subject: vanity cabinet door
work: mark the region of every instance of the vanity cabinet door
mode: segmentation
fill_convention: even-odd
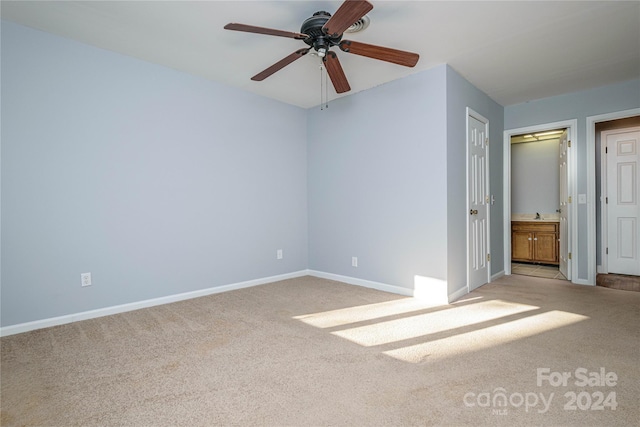
[[[534,239],[534,260],[539,262],[548,263],[558,263],[557,242],[557,233],[551,232],[536,232]]]
[[[533,258],[533,233],[526,231],[512,231],[512,260],[519,261],[531,261]]]

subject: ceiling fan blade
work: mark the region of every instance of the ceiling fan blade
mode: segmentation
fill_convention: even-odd
[[[405,66],[410,67],[414,67],[417,63],[419,59],[419,54],[380,46],[373,45],[347,40],[343,40],[339,46],[342,51],[349,53],[364,56]]]
[[[373,9],[373,5],[367,1],[363,0],[345,0],[339,8],[323,26],[323,30],[325,33],[336,37],[341,34],[366,14]]]
[[[256,75],[251,78],[251,80],[256,81],[261,81],[265,79],[273,74],[306,54],[311,48],[304,48],[298,50],[279,61]]]
[[[328,51],[323,59],[328,74],[336,91],[338,94],[350,91],[351,89],[348,82],[341,65],[335,52]]]
[[[269,35],[278,36],[297,39],[304,39],[308,38],[308,35],[300,33],[292,32],[261,27],[242,24],[236,23],[230,23],[225,25],[224,29],[231,30],[253,33]]]

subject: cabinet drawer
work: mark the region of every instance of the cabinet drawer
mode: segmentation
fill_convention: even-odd
[[[520,231],[541,232],[539,231],[548,232],[558,232],[558,222],[540,222],[518,221],[513,221],[512,224],[512,231]]]

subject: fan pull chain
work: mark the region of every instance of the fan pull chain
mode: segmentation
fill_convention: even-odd
[[[325,80],[324,84],[325,96],[325,101],[326,103],[325,108],[328,108],[328,74],[325,67],[324,80]]]
[[[320,109],[323,110],[324,108],[324,87],[323,89],[324,82],[324,78],[323,76],[325,69],[323,65],[322,58],[320,58],[320,86]]]
[[[321,102],[320,104],[321,110],[328,108],[328,80],[326,68],[321,58],[320,69],[320,94]]]
[[[320,109],[323,110],[324,101],[323,100],[323,96],[324,92],[323,87],[323,67],[324,69],[322,62],[321,62],[319,67],[320,71]]]

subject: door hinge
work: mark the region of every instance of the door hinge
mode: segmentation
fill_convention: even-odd
[[[568,140],[568,146],[570,149],[571,145],[571,140]]]
[[[487,261],[490,262],[491,261],[491,257],[490,254],[487,254]]]
[[[490,201],[490,197],[487,195],[485,198],[485,202],[488,204]]]
[[[570,251],[568,254],[568,259],[571,260],[572,258],[572,254]]]
[[[608,256],[608,246],[606,249],[606,253]]]
[[[487,138],[485,138],[485,144],[488,145],[489,145],[489,139]]]
[[[609,153],[608,152],[608,147],[605,147],[605,154]]]
[[[608,197],[605,197],[605,204],[608,204]]]
[[[572,203],[572,198],[570,195],[568,198],[568,203]]]

